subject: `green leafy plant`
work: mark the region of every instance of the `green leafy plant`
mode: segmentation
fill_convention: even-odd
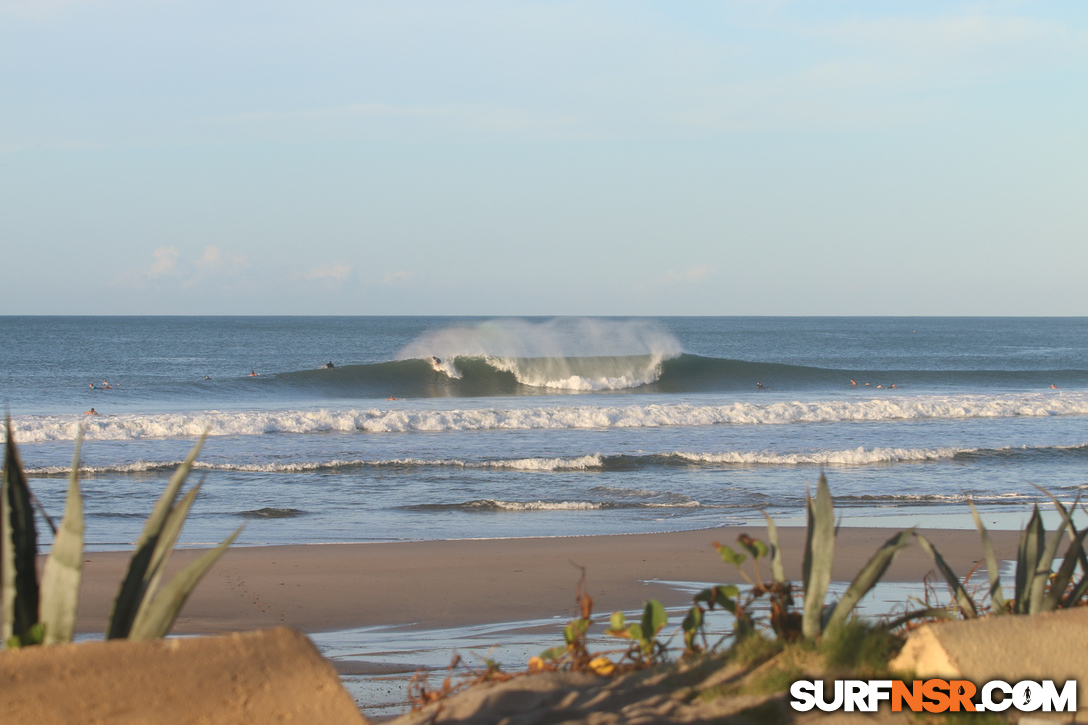
[[[605,633],[611,636],[632,640],[632,646],[626,656],[639,665],[653,664],[664,659],[667,653],[666,645],[658,639],[658,635],[668,622],[668,615],[659,601],[651,599],[644,604],[641,622],[627,624],[623,611],[613,612],[610,621],[610,627]]]
[[[732,613],[736,619],[733,636],[739,641],[755,630],[750,610],[756,600],[766,596],[770,603],[770,628],[781,641],[788,642],[800,639],[815,640],[825,633],[834,634],[844,626],[862,598],[878,583],[900,550],[910,543],[913,529],[898,532],[880,547],[854,578],[838,601],[824,604],[831,580],[836,534],[833,503],[826,477],[821,474],[815,497],[806,494],[807,525],[802,566],[803,605],[800,614],[794,611],[794,587],[785,577],[777,528],[772,518],[766,515],[769,544],[743,534],[738,537],[739,551],[714,541],[715,547],[724,562],[734,565],[749,586],[743,598],[736,587],[723,585],[703,590],[696,595],[694,604],[683,624],[686,649],[689,653],[698,653],[707,649],[704,629],[706,613],[717,606]],[[770,557],[772,580],[765,581],[759,566],[760,559]],[[753,574],[749,575],[742,566],[751,557]]]
[[[56,532],[39,588],[35,563],[37,552],[37,534],[32,505],[32,497],[14,439],[11,423],[8,419],[0,499],[0,635],[6,647],[70,642],[73,636],[78,592],[82,575],[84,528],[82,497],[79,484],[79,457],[82,436],[77,438],[70,476],[64,517]],[[113,606],[107,633],[107,638],[150,639],[166,636],[186,599],[207,571],[241,533],[242,526],[219,545],[192,561],[163,586],[163,576],[184,522],[202,484],[196,484],[178,502],[178,497],[203,443],[203,436],[174,474],[146,522]]]

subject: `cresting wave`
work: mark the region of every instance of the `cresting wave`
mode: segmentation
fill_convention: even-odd
[[[371,433],[554,429],[589,429],[723,425],[766,425],[827,422],[1034,417],[1088,415],[1088,393],[1063,392],[1060,396],[1043,393],[991,395],[900,396],[830,400],[811,402],[734,403],[721,405],[668,404],[613,406],[602,405],[434,410],[391,407],[386,409],[250,411],[109,415],[88,419],[81,416],[23,416],[12,419],[15,438],[21,444],[73,440],[82,424],[85,440],[128,440],[197,437],[206,431],[211,436],[245,436],[278,433],[364,432]]]
[[[548,356],[478,353],[432,353],[438,364],[429,355],[362,365],[345,364],[330,370],[305,370],[266,376],[254,390],[273,397],[305,391],[341,398],[414,398],[515,396],[624,390],[642,393],[679,393],[749,391],[757,386],[778,391],[831,390],[852,388],[859,391],[898,388],[929,390],[1007,388],[1046,389],[1056,381],[1062,387],[1088,386],[1088,370],[844,370],[700,356],[669,348],[632,354],[554,355]]]
[[[196,461],[192,466],[198,470],[272,473],[331,472],[362,468],[448,468],[508,470],[529,472],[630,470],[675,465],[718,467],[745,466],[799,466],[828,465],[859,466],[881,464],[922,462],[961,459],[965,460],[1006,459],[1018,456],[1063,456],[1088,454],[1088,443],[1078,446],[914,449],[884,447],[786,453],[765,451],[691,452],[676,452],[630,455],[607,455],[597,454],[566,458],[534,458],[468,461],[457,459],[425,459],[413,458],[374,460],[359,459],[282,463],[233,464]],[[181,461],[139,461],[127,464],[80,467],[83,474],[132,473],[171,470]],[[69,466],[51,466],[27,469],[28,474],[35,476],[68,475]]]

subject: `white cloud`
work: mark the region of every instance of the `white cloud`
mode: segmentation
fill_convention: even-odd
[[[304,277],[306,281],[312,281],[324,279],[329,279],[338,282],[342,282],[348,277],[352,270],[352,265],[342,262],[332,263],[312,268],[306,273]]]
[[[144,273],[146,277],[153,278],[160,277],[174,273],[177,270],[180,253],[176,247],[172,246],[168,247],[160,247],[154,250],[153,254],[154,260],[150,267]]]
[[[225,252],[218,246],[209,245],[205,249],[202,255],[195,263],[198,270],[207,274],[224,274],[235,273],[248,266],[250,260],[244,255]]]
[[[249,265],[248,258],[244,255],[225,251],[218,246],[210,245],[206,247],[200,257],[193,262],[187,261],[175,245],[155,248],[152,252],[152,260],[149,266],[143,269],[128,269],[121,272],[113,281],[116,285],[138,289],[146,289],[151,282],[162,284],[167,282],[184,288],[197,286],[214,277],[238,277]]]

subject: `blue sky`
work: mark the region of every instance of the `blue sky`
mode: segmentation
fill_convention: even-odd
[[[650,2],[330,1],[0,0],[0,314],[959,315],[1088,315],[1088,2]]]

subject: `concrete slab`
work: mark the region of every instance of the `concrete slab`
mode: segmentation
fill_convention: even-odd
[[[1012,683],[1023,680],[1055,680],[1062,684],[1069,679],[1077,679],[1078,709],[1076,721],[1084,721],[1088,715],[1088,606],[1026,616],[1003,615],[978,619],[924,625],[910,634],[902,651],[890,664],[891,669],[902,672],[914,672],[919,678],[966,679],[978,684],[997,679]]]
[[[322,723],[330,725],[362,725],[367,722],[340,683],[335,671],[303,634],[287,628],[220,636],[133,642],[119,640],[0,651],[0,708],[5,721],[42,724],[105,723],[112,725],[171,725],[185,723],[220,725],[243,723]]]

